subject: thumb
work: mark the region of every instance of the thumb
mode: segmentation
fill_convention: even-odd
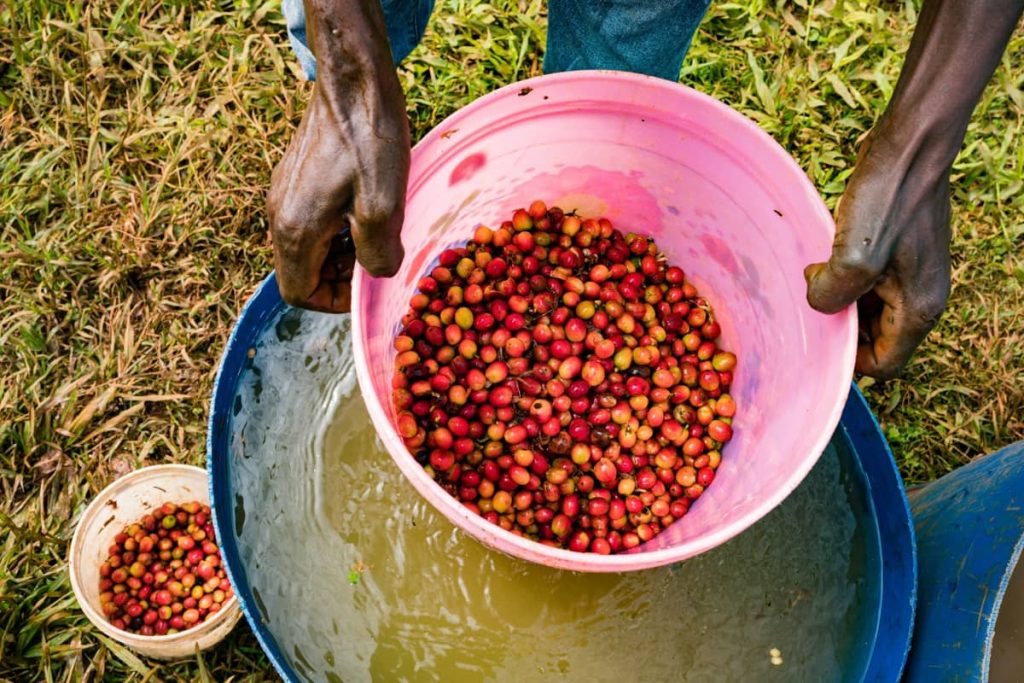
[[[369,214],[361,214],[357,211],[351,223],[351,234],[356,250],[356,257],[361,265],[374,277],[390,277],[397,273],[405,256],[401,240],[401,230],[405,212],[401,206],[392,211]]]
[[[873,288],[877,282],[884,266],[879,266],[862,252],[851,253],[837,244],[829,261],[825,263],[810,264],[803,272],[807,283],[807,299],[811,307],[823,313],[836,313],[847,307]]]

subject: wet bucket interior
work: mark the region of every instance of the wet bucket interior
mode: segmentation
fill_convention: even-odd
[[[999,609],[990,655],[989,673],[992,683],[1003,683],[1013,680],[1014,676],[1024,675],[1024,564],[1017,555],[1017,561]]]
[[[912,622],[915,576],[912,532],[905,499],[892,459],[862,398],[854,391],[830,446],[801,486],[763,520],[728,543],[682,563],[625,574],[585,574],[544,567],[496,553],[455,528],[414,490],[386,453],[370,421],[353,373],[350,318],[301,312],[284,306],[270,277],[247,305],[225,353],[215,392],[208,450],[215,518],[226,564],[250,625],[281,675],[291,681],[443,680],[705,680],[824,681],[896,680],[904,662]]]
[[[1008,683],[1016,677],[1024,676],[1024,564],[1018,555],[998,614],[991,648],[989,670],[991,683]]]

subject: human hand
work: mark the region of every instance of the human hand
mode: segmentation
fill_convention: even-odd
[[[278,285],[284,300],[294,306],[326,312],[347,312],[352,304],[350,282],[356,258],[371,275],[389,277],[399,269],[404,254],[400,238],[410,157],[410,143],[404,99],[393,70],[382,70],[377,76],[388,81],[382,85],[371,80],[336,91],[318,82],[301,123],[273,175],[267,201]]]
[[[931,163],[926,156],[909,154],[905,146],[893,143],[884,133],[871,133],[862,145],[856,166],[837,209],[837,232],[830,261],[806,267],[809,305],[820,311],[833,314],[857,300],[861,330],[855,370],[880,379],[897,375],[943,313],[950,290],[950,209],[948,169],[943,163]]]

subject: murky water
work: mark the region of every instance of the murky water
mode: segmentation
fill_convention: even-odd
[[[1024,558],[1020,558],[1011,578],[997,618],[990,663],[990,683],[1024,683]]]
[[[289,313],[267,335],[274,343],[258,346],[236,402],[232,462],[236,507],[236,533],[263,618],[299,676],[311,681],[619,681],[859,681],[877,620],[878,598],[873,588],[880,571],[876,531],[858,524],[856,512],[867,505],[855,484],[855,469],[838,438],[798,491],[754,528],[714,551],[671,567],[619,575],[592,575],[550,570],[509,559],[460,534],[406,483],[376,437],[358,391],[348,343],[348,318]]]

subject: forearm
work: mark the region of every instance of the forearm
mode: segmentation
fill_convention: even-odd
[[[385,23],[379,0],[304,0],[309,45],[317,60],[317,91],[340,104],[350,105],[359,102],[374,109],[380,104],[375,100],[403,97],[395,72]]]
[[[895,144],[908,166],[925,166],[927,170],[943,173],[948,171],[961,145],[972,113],[1003,52],[1024,8],[1024,0],[925,0],[906,60],[893,96],[873,135]]]
[[[900,78],[889,105],[860,148],[857,163],[836,213],[837,232],[829,262],[809,265],[806,271],[809,303],[820,312],[837,312],[859,299],[862,338],[857,353],[857,371],[876,377],[890,377],[900,370],[939,319],[950,293],[950,230],[949,171],[963,141],[970,117],[1006,46],[1024,7],[1024,0],[925,0]]]
[[[380,0],[304,0],[309,45],[317,60],[317,80],[313,96],[318,106],[310,106],[306,111],[307,126],[316,130],[332,129],[335,138],[346,142],[346,154],[355,156],[362,169],[362,184],[370,188],[404,179],[408,164],[409,135],[404,96],[394,66]],[[393,145],[399,152],[382,156],[377,149],[381,142]],[[379,194],[368,188],[367,195]],[[382,164],[384,157],[394,163]]]

